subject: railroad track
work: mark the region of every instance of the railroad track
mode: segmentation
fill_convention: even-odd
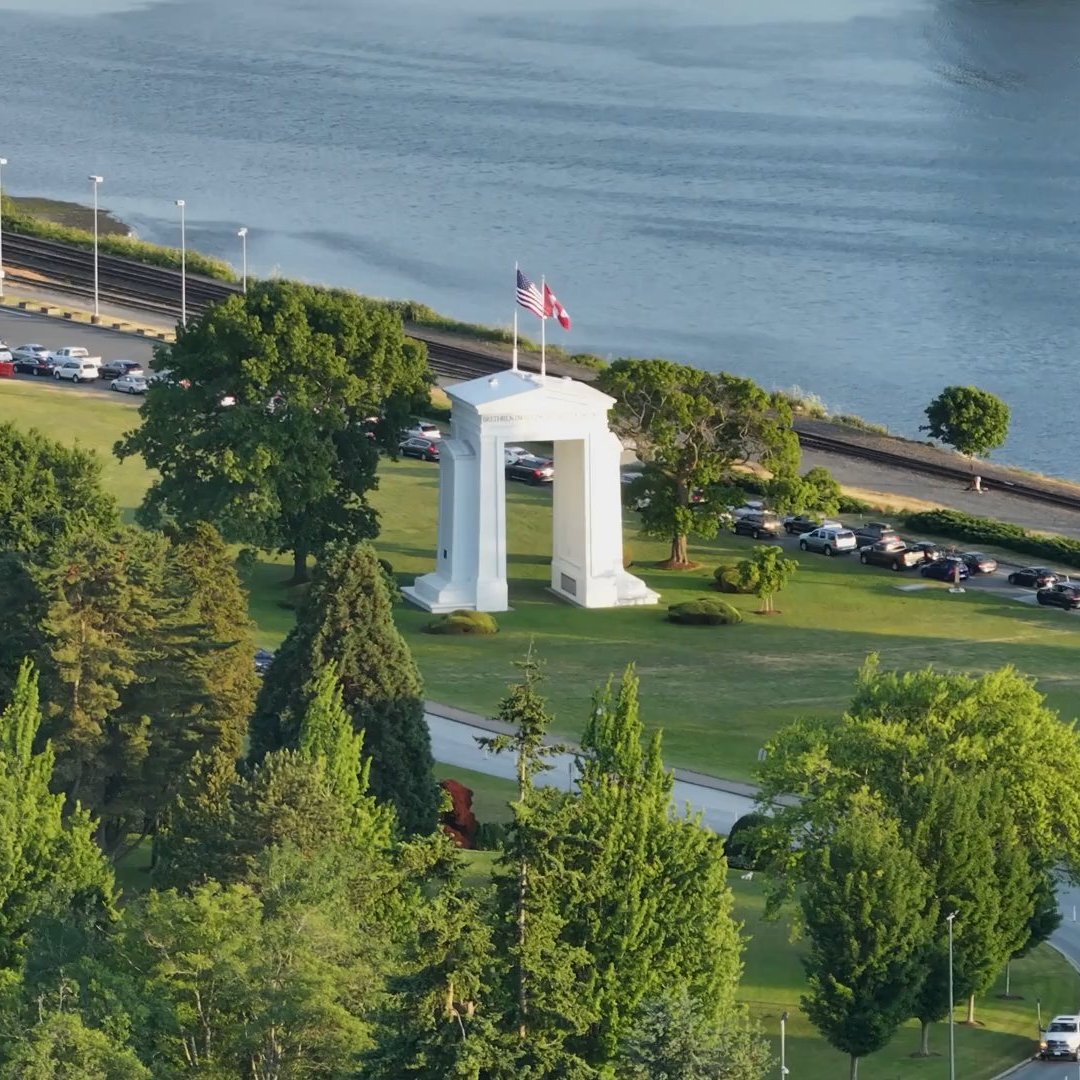
[[[971,480],[971,469],[926,460],[916,455],[908,455],[867,446],[858,442],[797,430],[801,446],[805,448],[855,458],[909,471],[964,483]],[[1018,497],[1080,511],[1080,497],[1067,492],[1003,477],[999,472],[984,478],[984,489],[997,490]]]
[[[79,297],[93,297],[93,251],[57,242],[5,232],[3,248],[7,280],[41,286],[43,277],[49,289]],[[180,271],[153,266],[109,254],[99,253],[99,298],[107,303],[131,306],[178,319],[180,314]],[[801,446],[963,483],[970,479],[970,469],[929,461],[917,456],[868,447],[862,442],[797,430]],[[465,380],[503,371],[510,365],[508,357],[495,352],[456,346],[426,334],[422,328],[407,326],[407,333],[426,344],[432,369],[445,377]],[[1015,496],[1080,511],[1080,497],[1066,492],[1006,478],[997,473],[986,478],[990,485]],[[241,291],[237,284],[188,273],[186,284],[187,308],[192,315]],[[536,359],[526,354],[520,362],[525,370],[537,370]],[[28,270],[41,278],[20,275],[17,270]]]
[[[93,298],[93,252],[53,241],[6,233],[2,242],[7,281],[40,286],[44,283],[50,290],[81,298]],[[116,256],[99,253],[99,300],[107,304],[129,306],[178,320],[180,316],[180,272],[169,268],[151,266]],[[431,367],[442,376],[465,380],[507,369],[508,358],[452,345],[425,335],[422,329],[409,326],[409,335],[426,343]],[[200,314],[210,306],[240,292],[240,286],[188,272],[186,276],[186,301],[189,315]],[[525,360],[522,366],[533,367],[532,361]],[[33,276],[19,273],[19,269],[32,272]]]

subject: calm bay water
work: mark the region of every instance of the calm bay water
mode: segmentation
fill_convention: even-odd
[[[1080,428],[1070,408],[1080,340],[1075,313],[1080,271],[1080,6],[1068,0],[689,0],[633,8],[611,0],[553,0],[540,6],[466,0],[450,5],[421,0],[233,0],[131,5],[105,0],[0,0],[0,154],[8,158],[4,186],[16,192],[88,201],[88,173],[103,173],[102,202],[151,240],[178,242],[175,197],[187,199],[189,243],[239,262],[238,226],[248,225],[251,268],[419,300],[463,319],[508,324],[513,312],[512,263],[550,280],[576,321],[559,343],[604,354],[659,355],[751,375],[767,386],[801,385],[828,403],[914,434],[926,402],[947,382],[974,382],[1004,396],[1014,408],[1014,433],[1001,458],[1080,477]]]

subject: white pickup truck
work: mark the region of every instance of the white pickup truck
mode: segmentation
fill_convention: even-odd
[[[1054,1060],[1069,1059],[1080,1062],[1080,1015],[1062,1015],[1053,1017],[1045,1031],[1040,1033],[1039,1057],[1044,1060]]]
[[[68,346],[52,351],[50,357],[55,367],[61,365],[65,360],[74,359],[84,360],[97,367],[101,366],[101,357],[92,357],[86,348]]]

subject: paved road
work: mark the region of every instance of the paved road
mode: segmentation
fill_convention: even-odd
[[[512,755],[494,755],[481,750],[475,742],[475,737],[490,734],[489,730],[429,712],[426,716],[432,740],[433,755],[438,762],[508,779],[515,778]],[[705,823],[715,831],[726,834],[736,819],[753,809],[753,797],[729,789],[677,778],[674,796],[679,807],[689,805],[692,812],[700,812]],[[565,791],[569,789],[573,765],[573,755],[563,754],[550,759],[554,768],[539,781]]]
[[[1080,889],[1068,888],[1062,890],[1059,896],[1063,918],[1062,924],[1052,937],[1051,942],[1076,966],[1080,969],[1080,921],[1076,921],[1080,916]],[[1043,1062],[1037,1060],[1010,1075],[1010,1080],[1080,1080],[1080,1065],[1075,1063]],[[1068,1006],[1075,1011],[1080,1011],[1080,1000]],[[1043,1018],[1044,1024],[1049,1016],[1044,1012]],[[1033,1015],[1033,1032],[1037,1024]]]

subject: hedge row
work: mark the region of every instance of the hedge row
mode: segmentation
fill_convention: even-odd
[[[10,233],[31,236],[64,243],[87,250],[93,246],[93,232],[52,222],[26,213],[5,197],[3,203],[3,227]],[[134,260],[145,264],[175,269],[180,269],[181,250],[153,244],[130,236],[104,234],[99,236],[98,245],[101,252]],[[238,280],[235,270],[224,260],[205,255],[189,248],[186,253],[186,266],[190,272],[230,282]]]
[[[1020,526],[951,510],[935,510],[906,515],[905,522],[908,529],[937,535],[973,544],[997,545],[1021,553],[1072,567],[1080,567],[1080,541],[1060,536],[1043,536],[1034,534]]]

